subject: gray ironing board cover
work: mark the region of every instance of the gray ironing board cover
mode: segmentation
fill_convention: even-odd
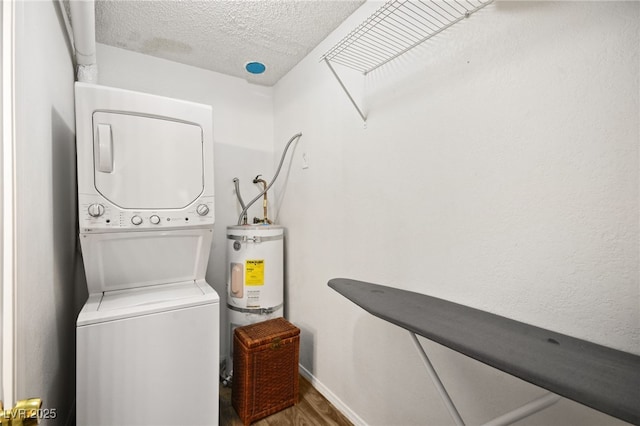
[[[329,281],[328,285],[342,295],[373,315],[507,373],[557,394],[633,424],[640,424],[640,356],[596,344],[455,303],[422,294],[350,279],[337,278]]]

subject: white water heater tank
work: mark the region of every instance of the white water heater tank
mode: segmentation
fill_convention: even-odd
[[[227,303],[229,308],[238,312],[254,313],[273,311],[281,307],[283,303],[283,240],[284,228],[276,225],[255,225],[253,226],[231,226],[227,228],[227,252],[228,256]]]
[[[284,228],[276,225],[245,225],[227,227],[227,259],[228,263],[227,278],[227,305],[229,309],[229,350],[227,351],[225,371],[223,375],[223,383],[227,384],[233,372],[233,335],[235,328],[283,316],[284,285],[283,266],[283,248]]]

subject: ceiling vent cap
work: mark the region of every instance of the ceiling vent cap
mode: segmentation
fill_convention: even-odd
[[[247,62],[245,65],[245,69],[248,73],[253,74],[261,74],[265,72],[266,68],[266,66],[262,63],[257,61],[253,61],[251,62]]]

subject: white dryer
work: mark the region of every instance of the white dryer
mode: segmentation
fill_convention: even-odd
[[[218,425],[219,296],[205,281],[214,223],[212,110],[209,106],[90,84],[76,83],[76,112],[79,222],[81,246],[90,296],[77,319],[76,416],[78,425]]]

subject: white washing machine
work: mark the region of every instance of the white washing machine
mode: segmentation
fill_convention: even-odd
[[[209,106],[90,84],[76,83],[76,112],[80,240],[90,296],[77,319],[76,416],[78,425],[218,425],[219,295],[204,281],[212,239],[214,219],[212,111]]]

